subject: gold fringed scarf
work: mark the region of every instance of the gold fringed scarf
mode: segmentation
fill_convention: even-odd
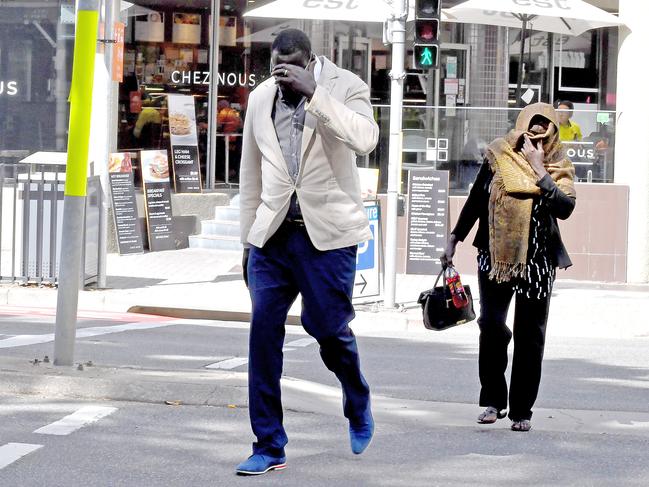
[[[489,277],[500,283],[519,277],[525,278],[533,197],[542,193],[536,184],[538,177],[519,149],[521,139],[526,132],[534,142],[542,138],[545,153],[544,164],[548,172],[561,191],[572,197],[576,197],[574,185],[574,167],[566,156],[558,137],[556,113],[550,104],[536,103],[525,108],[518,117],[515,130],[510,131],[505,137],[494,140],[488,147],[487,156],[493,174],[489,203],[489,242],[492,268]],[[546,134],[538,135],[529,132],[530,123],[535,115],[540,115],[553,122]]]

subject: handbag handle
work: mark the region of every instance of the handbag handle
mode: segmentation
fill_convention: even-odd
[[[438,275],[434,285],[433,288],[436,288],[439,281],[443,274],[445,276],[448,269],[453,267],[454,266],[449,266],[445,268],[443,267],[442,269]],[[447,281],[444,277],[443,281],[444,297],[446,294],[447,289],[448,291],[448,286]],[[446,307],[449,308],[449,303],[447,299],[446,302]]]
[[[438,275],[434,284],[434,288],[435,286],[436,288],[439,281],[443,274],[445,276],[448,269],[453,268],[455,268],[452,266],[449,266],[445,267],[444,269],[444,266]],[[446,289],[448,286],[445,278],[443,281],[443,285]]]

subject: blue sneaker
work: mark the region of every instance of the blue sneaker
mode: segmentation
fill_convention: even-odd
[[[374,421],[371,416],[369,423],[361,426],[357,426],[350,424],[349,428],[351,448],[353,453],[358,455],[364,452],[371,442],[374,431]]]
[[[239,475],[259,475],[264,474],[272,470],[281,470],[286,468],[286,456],[278,457],[274,457],[258,453],[255,453],[246,460],[238,465],[235,472]]]

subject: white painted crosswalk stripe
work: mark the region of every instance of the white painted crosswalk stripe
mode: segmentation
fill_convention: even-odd
[[[210,369],[230,370],[247,364],[249,359],[242,357],[235,357],[207,365],[205,368]],[[313,337],[306,337],[286,343],[283,349],[283,352],[295,351],[295,347],[305,347],[317,342]]]
[[[285,347],[305,347],[317,342],[316,341],[315,339],[311,337],[305,337],[307,338],[303,338],[289,342],[285,344]]]
[[[137,322],[139,323],[130,323],[119,325],[104,326],[81,328],[77,330],[76,337],[80,339],[108,334],[129,331],[137,331],[164,327],[173,325],[173,322],[145,323]],[[7,338],[0,339],[0,348],[10,348],[37,344],[48,343],[54,341],[54,334],[43,334],[39,335],[18,335]]]
[[[35,430],[33,433],[51,435],[68,435],[81,428],[97,421],[117,411],[117,408],[100,406],[86,406],[65,417],[60,420]]]
[[[0,447],[0,470],[23,457],[43,447],[43,445],[19,443],[8,443]]]
[[[205,366],[205,368],[210,369],[218,369],[229,370],[244,365],[248,363],[248,359],[243,357],[237,357],[228,359],[221,361]]]

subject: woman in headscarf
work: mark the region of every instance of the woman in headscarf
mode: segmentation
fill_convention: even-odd
[[[478,322],[480,330],[479,353],[480,405],[486,408],[478,417],[478,423],[490,424],[505,416],[508,400],[508,389],[505,374],[508,359],[506,350],[513,334],[506,324],[507,311],[514,295],[516,304],[513,329],[514,349],[509,395],[509,416],[514,431],[530,431],[532,410],[539,388],[549,306],[556,267],[567,268],[572,264],[561,239],[557,219],[567,219],[575,208],[574,167],[567,157],[559,139],[557,115],[551,104],[537,103],[524,108],[518,117],[515,129],[490,143],[486,156],[441,259],[444,266],[450,266],[458,243],[465,239],[477,220],[480,224],[473,245],[478,248],[478,273],[481,309]]]

